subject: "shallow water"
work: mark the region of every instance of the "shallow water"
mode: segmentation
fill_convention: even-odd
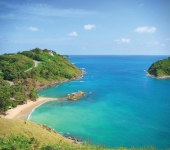
[[[146,76],[145,70],[155,61],[169,57],[167,56],[70,56],[70,61],[80,68],[82,68],[87,72],[81,79],[61,84],[38,92],[40,96],[53,97],[63,97],[67,94],[81,90],[86,93],[84,97],[74,102],[66,101],[54,101],[48,102],[35,109],[28,120],[35,122],[45,124],[56,130],[63,135],[69,134],[81,139],[90,141],[93,144],[101,144],[110,147],[116,147],[120,146],[131,147],[141,147],[151,145],[157,148],[166,148],[170,147],[170,83],[170,79],[159,80]]]

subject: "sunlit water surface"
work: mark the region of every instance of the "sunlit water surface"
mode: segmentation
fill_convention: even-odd
[[[101,144],[108,147],[116,147],[120,146],[131,147],[141,147],[149,145],[158,148],[166,148],[170,147],[170,79],[159,80],[146,76],[145,70],[154,62],[160,59],[166,58],[169,56],[72,56],[68,59],[78,67],[83,69],[87,72],[81,79],[58,85],[38,92],[39,96],[52,97],[63,97],[70,93],[80,90],[85,91],[85,97],[73,102],[67,101],[54,101],[48,102],[36,108],[30,116],[29,120],[37,123],[46,124],[60,133],[64,135],[69,135],[89,141],[93,144]]]

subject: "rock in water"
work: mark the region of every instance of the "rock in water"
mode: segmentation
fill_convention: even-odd
[[[69,94],[65,97],[69,100],[73,100],[72,101],[76,100],[80,98],[84,95],[84,92],[80,91],[77,91],[79,92]]]

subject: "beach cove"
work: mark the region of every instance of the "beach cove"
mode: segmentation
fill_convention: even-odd
[[[27,103],[20,105],[17,106],[17,107],[9,109],[6,113],[6,115],[1,115],[2,117],[10,119],[18,119],[27,120],[31,112],[37,107],[46,102],[54,100],[57,100],[57,98],[52,98],[40,97],[35,101],[27,100]]]
[[[88,73],[81,78],[54,85],[51,87],[37,91],[40,97],[36,102],[29,101],[25,104],[12,109],[7,112],[6,118],[22,119],[31,121],[40,124],[44,124],[55,130],[60,134],[66,137],[73,136],[79,139],[92,142],[90,144],[100,144],[105,145],[108,147],[117,147],[121,146],[130,147],[137,147],[152,146],[158,148],[165,148],[169,147],[169,139],[170,135],[169,130],[169,108],[170,104],[168,100],[167,91],[170,83],[168,79],[158,80],[154,78],[148,77],[145,71],[150,64],[157,59],[159,59],[164,56],[145,56],[141,57],[137,56],[132,57],[128,56],[71,56],[70,61]],[[66,100],[62,101],[58,98],[64,97],[68,94],[82,89],[86,93],[80,100],[74,102]]]
[[[73,102],[67,101],[53,101],[45,103],[33,111],[29,119],[31,121],[38,123],[45,124],[54,129],[64,136],[72,135],[86,141],[90,140],[91,144],[100,144],[105,145],[108,147],[117,147],[121,146],[130,147],[134,146],[135,147],[153,146],[159,148],[165,148],[169,147],[169,135],[170,137],[169,128],[170,119],[167,119],[170,113],[169,110],[169,102],[167,92],[170,83],[170,79],[158,80],[147,76],[145,71],[151,64],[151,63],[159,59],[166,58],[166,56],[70,56],[70,61],[80,68],[83,68],[87,73],[80,79],[60,84],[47,89],[38,91],[38,94],[43,97],[62,97],[69,93],[80,90],[80,89],[85,92],[85,96],[78,101]]]
[[[34,109],[39,106],[49,101],[63,100],[67,100],[66,95],[64,96],[59,98],[53,97],[40,97],[35,101],[29,100],[29,98],[26,102],[26,103],[19,105],[18,106],[14,108],[10,108],[9,110],[4,113],[6,114],[1,114],[0,116],[5,118],[12,119],[20,119],[25,120],[29,119],[29,117]],[[39,90],[43,90],[54,86],[58,86],[58,84],[62,84],[63,83],[72,81],[82,78],[83,76],[86,72],[83,70],[81,70],[81,74],[78,76],[69,80],[57,81],[50,82],[40,87],[36,87],[37,89],[37,93]],[[71,93],[66,93],[69,94]]]

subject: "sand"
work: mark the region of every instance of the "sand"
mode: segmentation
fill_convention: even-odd
[[[57,98],[51,98],[39,97],[36,102],[35,100],[34,102],[30,100],[28,100],[26,104],[20,105],[19,104],[16,108],[10,109],[7,111],[5,116],[2,116],[2,117],[10,119],[18,119],[27,120],[29,115],[35,107],[36,107],[46,102],[54,100],[57,100]]]

